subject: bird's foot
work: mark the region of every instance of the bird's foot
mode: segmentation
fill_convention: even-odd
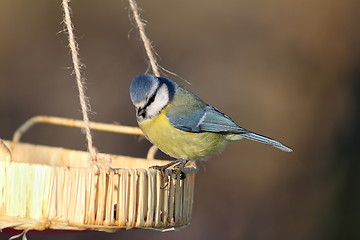
[[[177,159],[179,160],[175,160],[165,165],[159,166],[160,165],[155,165],[148,168],[152,169],[159,170],[161,173],[164,179],[165,184],[163,185],[165,186],[161,187],[163,189],[167,187],[168,185],[169,180],[168,177],[169,177],[167,173],[166,174],[166,169],[167,169],[172,166],[175,165],[174,168],[176,168],[180,170],[180,179],[182,180],[186,178],[186,175],[184,171],[183,170],[184,167],[188,161],[189,160]]]
[[[185,166],[189,160],[182,160],[173,167],[176,168],[180,170],[180,179],[183,180],[186,178],[186,174],[183,170]]]

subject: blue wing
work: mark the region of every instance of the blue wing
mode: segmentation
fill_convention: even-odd
[[[174,116],[169,114],[167,116],[171,124],[175,127],[181,130],[189,132],[207,132],[226,133],[230,133],[239,134],[248,132],[248,131],[240,127],[232,120],[226,115],[221,112],[215,108],[208,105],[207,106],[196,111],[190,114],[183,115],[179,116],[179,115]]]

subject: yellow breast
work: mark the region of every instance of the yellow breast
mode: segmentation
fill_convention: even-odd
[[[147,138],[161,150],[165,153],[177,159],[200,160],[205,160],[212,155],[222,150],[229,141],[224,135],[220,134],[207,132],[201,133],[194,133],[182,131],[171,126],[164,112],[165,108],[154,118],[139,122],[139,125]]]

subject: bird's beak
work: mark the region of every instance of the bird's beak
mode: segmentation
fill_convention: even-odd
[[[145,109],[140,107],[138,108],[137,109],[137,116],[143,116],[145,113]]]

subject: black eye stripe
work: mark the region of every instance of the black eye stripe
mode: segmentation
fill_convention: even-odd
[[[144,107],[145,110],[149,105],[155,101],[156,95],[161,86],[159,86],[153,94],[148,100],[145,106]]]
[[[150,105],[150,104],[154,102],[156,95],[156,91],[149,99],[146,105],[146,107]]]
[[[145,109],[153,102],[154,102],[156,95],[155,97],[156,93],[154,93],[149,99],[146,104],[143,108],[144,109]]]
[[[137,115],[139,116],[143,116],[141,117],[146,118],[147,112],[146,110],[149,105],[150,105],[155,101],[156,95],[159,89],[158,87],[155,92],[153,94],[148,100],[145,106],[141,108],[141,107],[137,109]]]

